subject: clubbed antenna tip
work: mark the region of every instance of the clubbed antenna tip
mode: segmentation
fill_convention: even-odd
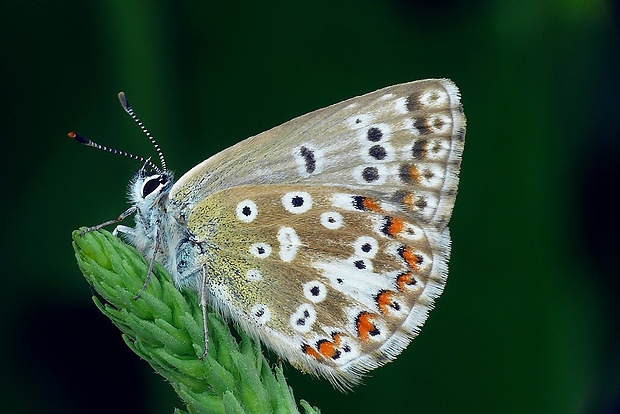
[[[68,133],[68,137],[76,141],[81,144],[85,145],[89,145],[91,142],[90,140],[80,135],[73,131],[72,131]]]
[[[124,93],[122,91],[118,93],[118,98],[123,108],[126,112],[129,112],[131,108],[129,105],[129,104]]]
[[[118,93],[118,98],[122,106],[126,113],[130,115],[132,119],[136,122],[143,132],[151,142],[157,152],[162,168],[163,172],[167,172],[166,162],[161,149],[154,138],[151,134],[146,128],[134,112],[128,101],[125,95],[122,91]]]

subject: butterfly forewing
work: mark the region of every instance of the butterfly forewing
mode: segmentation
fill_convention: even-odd
[[[465,121],[457,87],[450,80],[426,80],[391,86],[302,116],[239,143],[219,153],[193,168],[176,183],[171,192],[171,199],[194,203],[218,190],[243,185],[305,183],[311,185],[334,185],[368,189],[380,198],[390,198],[420,220],[444,226],[451,213],[458,183],[458,174],[465,135]]]

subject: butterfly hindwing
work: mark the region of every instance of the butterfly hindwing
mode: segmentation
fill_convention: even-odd
[[[282,356],[306,371],[324,375],[341,387],[358,382],[359,374],[377,365],[377,361],[393,359],[418,331],[432,305],[433,299],[441,293],[445,282],[449,249],[448,235],[433,228],[424,229],[409,220],[388,202],[372,198],[345,188],[337,187],[268,185],[264,186],[242,186],[216,192],[194,207],[187,225],[193,229],[197,241],[205,246],[198,260],[206,265],[210,303],[260,338]]]

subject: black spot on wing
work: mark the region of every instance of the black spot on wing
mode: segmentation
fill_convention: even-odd
[[[316,169],[316,160],[315,155],[313,151],[304,146],[302,146],[299,151],[300,155],[304,159],[305,163],[305,167],[306,171],[308,174],[312,174]]]

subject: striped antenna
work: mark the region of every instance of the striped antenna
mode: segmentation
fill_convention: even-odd
[[[135,114],[132,108],[126,98],[124,92],[120,92],[118,95],[119,100],[123,108],[131,117],[138,125],[142,131],[147,137],[155,148],[157,152],[164,174],[167,170],[166,163],[161,149],[154,138]]]
[[[68,137],[83,145],[95,148],[101,150],[106,151],[110,153],[119,155],[140,161],[149,166],[158,173],[162,174],[160,168],[154,164],[151,160],[129,153],[123,151],[117,150],[104,146],[93,141],[75,132],[69,132]]]

